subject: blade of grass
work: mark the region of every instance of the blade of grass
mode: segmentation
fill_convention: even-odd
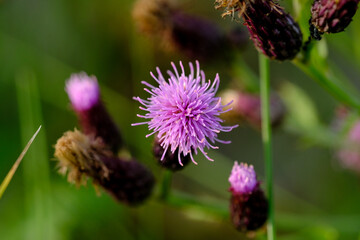
[[[32,151],[28,153],[27,161],[24,161],[22,167],[23,171],[24,185],[25,224],[26,228],[23,231],[24,239],[36,239],[38,240],[57,239],[58,236],[54,233],[53,212],[51,202],[51,191],[49,171],[49,162],[47,152],[47,146],[45,134],[46,127],[43,126],[43,131],[38,134],[37,143],[32,145]],[[32,71],[26,69],[18,73],[15,79],[18,103],[20,126],[23,144],[25,145],[27,141],[26,136],[28,136],[39,122],[43,122],[42,115],[40,96],[38,89],[37,80]]]
[[[41,124],[39,127],[27,144],[12,167],[1,184],[0,187],[0,200],[2,197],[4,192],[8,186],[17,169],[25,155],[29,148],[39,132],[41,128]]]

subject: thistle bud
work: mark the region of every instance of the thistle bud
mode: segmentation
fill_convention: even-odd
[[[71,102],[72,106],[78,117],[82,130],[85,134],[92,135],[95,137],[100,137],[103,142],[116,154],[122,143],[120,132],[110,116],[101,100],[100,91],[97,80],[94,76],[89,77],[84,72],[79,74],[73,74],[67,82],[65,89]]]
[[[264,195],[263,191],[259,188],[260,182],[256,179],[256,174],[252,165],[249,166],[246,164],[241,163],[240,166],[236,161],[230,174],[229,181],[231,185],[230,190],[232,194],[230,202],[230,213],[232,221],[237,230],[244,232],[259,229],[266,222],[268,215],[268,204],[267,200]]]
[[[360,145],[360,122],[358,119],[352,126],[347,134],[344,142],[343,142],[341,147],[337,153],[337,156],[340,161],[340,164],[345,168],[351,170],[360,174],[360,149],[359,151]]]
[[[115,157],[103,143],[101,139],[83,134],[79,131],[75,130],[74,132],[68,131],[58,140],[55,146],[55,156],[58,160],[59,172],[65,175],[67,172],[68,181],[77,185],[86,184],[88,178],[92,179],[94,184],[100,186],[119,201],[132,205],[136,205],[142,202],[151,194],[154,183],[154,178],[151,172],[145,166],[134,160],[128,160]]]
[[[178,7],[173,4],[171,0],[138,0],[134,7],[133,16],[139,30],[145,34],[156,38],[165,49],[178,51],[191,59],[208,60],[216,60],[220,57],[226,60],[231,57],[231,49],[235,47],[238,48],[246,44],[245,33],[239,30],[230,34],[226,34],[212,22],[206,19],[188,14]]]
[[[283,10],[278,4],[271,0],[235,0],[231,1],[227,0],[216,0],[217,5],[216,8],[224,8],[225,10],[223,16],[232,15],[236,12],[243,18],[256,48],[271,59],[282,60],[288,60],[293,59],[300,50],[302,45],[302,34],[299,26],[290,15]]]
[[[154,140],[153,149],[153,153],[155,158],[161,166],[168,169],[172,171],[176,171],[181,170],[190,162],[190,155],[185,155],[187,156],[180,155],[180,158],[181,164],[180,164],[178,156],[179,152],[178,148],[173,154],[171,151],[166,151],[165,155],[162,159],[162,157],[164,153],[164,149],[161,145],[157,136]]]
[[[221,56],[226,59],[230,56],[224,55],[232,51],[227,51],[231,48],[230,42],[217,26],[210,21],[199,17],[197,17],[177,11],[171,17],[172,24],[171,33],[169,34],[171,42],[179,52],[183,53],[191,59],[206,60],[218,59]]]
[[[229,99],[233,99],[232,104],[228,106],[233,108],[231,111],[227,112],[224,119],[230,120],[230,122],[235,122],[240,121],[243,119],[245,120],[253,126],[257,128],[261,128],[261,100],[259,94],[252,94],[244,92],[237,90],[225,90],[221,95],[223,101],[227,101]],[[285,106],[281,99],[277,94],[273,93],[270,97],[270,118],[271,126],[274,127],[280,126],[285,116],[286,110]]]
[[[311,32],[313,38],[319,40],[321,39],[320,35],[324,33],[336,33],[341,32],[351,23],[352,19],[356,12],[358,6],[359,0],[315,0],[312,6],[311,11],[311,18],[310,22],[311,24],[310,29],[314,29]]]

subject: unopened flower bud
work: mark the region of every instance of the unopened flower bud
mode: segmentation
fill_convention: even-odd
[[[171,16],[170,20],[172,23],[171,34],[169,34],[171,42],[179,52],[183,53],[191,59],[206,60],[218,59],[220,55],[225,59],[229,57],[225,55],[232,51],[229,51],[231,46],[229,41],[224,34],[215,24],[208,20],[190,15],[179,11],[177,11]]]
[[[244,31],[237,31],[235,35],[225,33],[212,22],[206,19],[185,13],[183,10],[176,6],[169,0],[138,0],[134,6],[133,15],[138,28],[142,32],[156,38],[165,49],[174,50],[179,52],[194,60],[196,59],[209,61],[221,58],[227,60],[232,57],[232,47],[241,48],[241,46],[246,44]]]
[[[246,164],[241,163],[240,166],[236,161],[230,174],[229,181],[231,185],[230,190],[232,194],[230,202],[230,213],[232,221],[237,230],[242,231],[249,231],[259,229],[266,222],[268,215],[268,203],[263,192],[259,186],[260,184],[256,177],[256,174],[254,170],[252,165],[249,166]]]
[[[345,168],[351,170],[360,174],[360,122],[358,119],[352,126],[346,136],[345,140],[342,144],[341,148],[338,150],[337,155],[340,161],[340,164]]]
[[[151,172],[145,166],[134,160],[127,160],[116,157],[108,149],[99,138],[95,138],[84,134],[76,130],[74,132],[70,131],[66,132],[57,142],[55,146],[55,156],[58,160],[59,172],[68,176],[68,181],[77,185],[86,184],[88,178],[92,179],[93,183],[100,186],[119,201],[132,205],[136,205],[142,202],[151,194],[154,183],[154,178]]]
[[[164,150],[160,143],[158,138],[156,137],[155,136],[153,147],[153,153],[155,158],[161,166],[172,171],[176,171],[181,170],[190,162],[190,155],[183,156],[183,155],[180,156],[181,164],[180,164],[178,156],[179,152],[178,148],[173,154],[171,151],[166,151],[166,152],[163,158],[162,157],[164,153]]]
[[[231,122],[242,121],[240,120],[244,119],[257,128],[261,128],[261,100],[259,94],[252,94],[230,89],[232,90],[225,90],[220,96],[222,97],[223,101],[227,101],[227,99],[233,99],[233,103],[228,107],[232,107],[232,111],[227,112],[224,117]],[[273,93],[270,97],[270,118],[271,126],[275,127],[279,126],[282,122],[284,118],[286,111],[285,106],[281,99],[277,94]]]
[[[100,91],[97,80],[94,76],[89,77],[84,72],[79,74],[73,74],[67,82],[65,89],[68,95],[74,110],[78,117],[82,130],[85,134],[92,135],[95,137],[100,137],[105,144],[115,153],[117,152],[121,145],[122,141],[119,130],[108,113],[104,105],[101,100]]]
[[[310,19],[311,26],[310,26],[312,37],[318,40],[322,39],[321,38],[320,34],[327,33],[335,33],[342,32],[350,23],[357,10],[359,0],[315,0],[312,6],[311,11],[311,21]]]
[[[285,12],[277,3],[272,0],[235,0],[231,1],[227,0],[216,0],[217,5],[216,8],[224,8],[225,10],[223,16],[232,15],[237,12],[244,20],[256,48],[270,58],[278,60],[286,60],[293,59],[300,50],[302,45],[302,34],[298,24],[294,20],[291,15]]]

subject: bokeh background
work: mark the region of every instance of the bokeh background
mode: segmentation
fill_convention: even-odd
[[[236,232],[228,218],[195,208],[182,208],[160,203],[155,196],[138,208],[131,208],[116,202],[105,193],[98,196],[92,185],[78,188],[68,183],[64,177],[57,174],[53,153],[56,141],[66,131],[78,127],[76,117],[72,111],[64,89],[64,84],[71,74],[82,71],[97,76],[102,89],[103,98],[110,112],[119,126],[131,154],[152,169],[159,182],[163,173],[151,154],[151,139],[145,139],[146,126],[130,127],[130,123],[137,122],[138,103],[132,100],[132,96],[148,97],[140,85],[141,80],[152,81],[149,74],[157,65],[164,71],[170,67],[170,61],[190,61],[180,53],[164,51],[155,42],[139,33],[135,27],[131,14],[134,1],[126,0],[86,1],[82,0],[1,0],[0,8],[0,179],[4,178],[24,146],[40,124],[44,127],[27,154],[0,202],[0,239],[8,240],[19,239],[124,239],[128,240],[147,239],[151,240],[174,239],[246,239],[251,236]],[[331,135],[328,130],[320,131],[332,122],[335,108],[340,104],[315,82],[289,62],[272,62],[271,69],[272,87],[290,104],[287,117],[282,125],[274,131],[273,142],[276,220],[279,239],[353,240],[360,239],[360,191],[359,176],[355,172],[343,169],[334,156],[334,149],[327,143],[337,135]],[[174,175],[173,188],[206,203],[226,209],[229,197],[227,178],[235,160],[253,164],[258,173],[260,179],[264,179],[263,155],[260,132],[245,123],[230,133],[221,135],[221,139],[232,139],[232,145],[221,145],[218,151],[209,151],[215,162],[209,162],[201,156],[197,156],[199,166],[191,165]],[[327,57],[355,86],[359,86],[360,48],[360,17],[358,13],[347,31],[333,36],[327,36]],[[222,19],[209,0],[180,1],[185,11],[210,19],[225,29],[241,24],[228,18]],[[217,72],[221,78],[221,90],[229,87],[233,79],[226,63],[200,63],[209,78],[213,79]],[[240,54],[253,71],[257,72],[258,55],[251,42]],[[317,124],[319,131],[307,131],[301,123]],[[289,11],[293,11],[291,1],[280,1]],[[264,240],[264,229],[256,237]],[[292,90],[299,94],[288,94]]]

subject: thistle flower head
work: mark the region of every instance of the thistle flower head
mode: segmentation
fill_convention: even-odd
[[[137,97],[133,97],[145,107],[140,106],[140,109],[148,112],[144,115],[138,115],[138,116],[149,120],[141,123],[131,124],[136,125],[147,124],[152,133],[148,134],[146,137],[156,133],[161,146],[165,149],[161,159],[163,159],[168,149],[173,153],[178,149],[178,159],[181,166],[181,155],[186,156],[189,154],[192,161],[197,164],[194,160],[192,154],[192,150],[196,155],[198,151],[202,152],[207,159],[214,161],[205,153],[205,148],[217,149],[219,147],[212,145],[216,142],[229,143],[229,141],[225,141],[219,140],[217,136],[221,131],[228,132],[238,126],[221,126],[222,120],[218,117],[222,113],[232,109],[222,110],[225,106],[221,104],[221,98],[215,96],[219,86],[219,77],[217,74],[213,83],[206,81],[204,72],[200,68],[199,64],[196,60],[196,73],[192,63],[189,64],[190,68],[190,74],[186,75],[182,63],[180,62],[181,71],[180,75],[174,63],[172,63],[174,72],[168,71],[169,79],[166,81],[159,68],[157,68],[158,78],[152,72],[151,75],[160,86],[156,87],[146,82],[142,82],[147,88],[143,89],[152,95],[146,100]]]
[[[222,16],[230,15],[234,17],[235,13],[240,17],[242,17],[249,31],[252,40],[256,48],[270,58],[282,61],[293,59],[301,49],[302,43],[302,34],[298,24],[294,20],[276,1],[272,0],[216,0],[217,5],[214,7],[218,9],[223,8],[224,12]]]
[[[83,111],[87,110],[91,108],[100,101],[100,92],[96,77],[92,76],[90,77],[85,73],[80,73],[78,74],[72,74],[69,80],[67,81],[65,89],[69,97],[73,107],[78,111]]]
[[[318,33],[322,34],[325,33],[336,33],[341,32],[351,23],[352,19],[356,12],[358,7],[359,0],[315,0],[312,6],[311,11],[311,17],[310,21],[311,25],[311,29],[316,28]],[[312,36],[316,39],[320,40],[322,37],[316,38],[316,34],[312,32]]]
[[[235,162],[230,175],[229,180],[229,181],[231,185],[231,191],[238,194],[245,194],[250,193],[255,189],[258,184],[257,177],[256,179],[256,174],[252,165],[248,165],[243,163],[238,164],[238,162]]]

